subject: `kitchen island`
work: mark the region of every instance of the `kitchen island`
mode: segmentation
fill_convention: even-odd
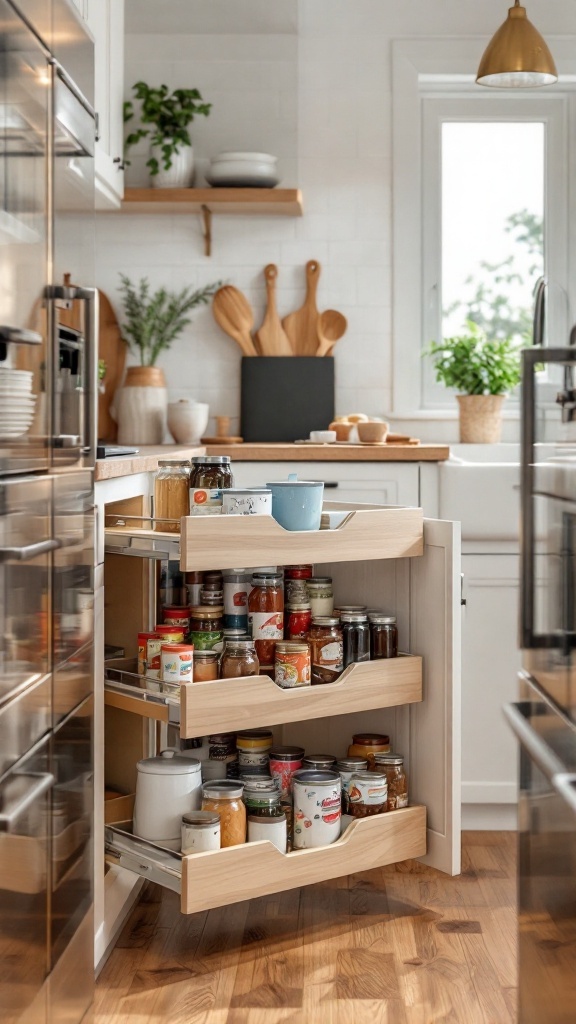
[[[438,462],[448,460],[450,453],[449,446],[429,444],[354,444],[342,443],[326,444],[253,442],[238,444],[206,444],[206,451],[208,455],[230,454],[232,461],[299,462]]]

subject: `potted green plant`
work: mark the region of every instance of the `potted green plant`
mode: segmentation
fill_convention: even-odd
[[[461,392],[456,395],[459,407],[460,441],[466,443],[495,443],[501,440],[501,428],[502,406],[506,395],[520,383],[521,375],[520,346],[509,338],[488,338],[477,324],[470,320],[466,321],[466,333],[443,339],[441,343],[432,342],[423,354],[433,359],[437,382]]]
[[[132,88],[135,98],[140,101],[140,121],[142,126],[128,134],[125,144],[125,152],[144,138],[150,138],[151,152],[147,165],[150,170],[152,185],[156,187],[186,187],[191,185],[194,165],[192,144],[188,127],[197,115],[208,116],[212,105],[204,102],[198,89],[176,89],[171,93],[165,83],[154,89],[140,80]],[[124,105],[124,123],[131,121],[135,114],[133,101],[126,101]]]
[[[118,443],[160,444],[163,440],[166,428],[167,400],[167,389],[163,370],[156,365],[158,357],[167,350],[190,322],[187,314],[196,307],[207,303],[221,285],[219,281],[195,290],[187,288],[175,293],[162,287],[151,293],[148,278],[142,278],[136,285],[127,276],[120,274],[124,316],[121,326],[122,338],[130,350],[139,356],[139,364],[128,367],[123,387],[119,389],[115,402],[115,415],[118,425]]]

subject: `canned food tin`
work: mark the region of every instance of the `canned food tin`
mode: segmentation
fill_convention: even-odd
[[[189,606],[170,606],[163,608],[162,617],[165,624],[173,626],[180,626],[187,633],[190,623],[190,617]]]
[[[293,839],[295,849],[304,849],[324,846],[333,843],[339,838],[341,813],[341,778],[336,772],[301,769],[293,775],[293,800],[294,804]]]
[[[158,634],[155,632],[139,632],[137,636],[138,650],[138,666],[137,670],[139,675],[144,675],[146,671],[147,645],[147,640],[157,638]]]
[[[161,651],[161,677],[163,681],[177,683],[192,682],[193,678],[193,646],[181,644],[162,644]]]
[[[350,814],[354,817],[365,817],[386,811],[387,805],[387,794],[388,788],[386,774],[372,771],[353,773],[348,789]]]
[[[304,753],[304,749],[296,746],[276,746],[270,751],[269,762],[271,776],[278,781],[280,794],[283,796],[290,796],[292,787],[292,780],[294,773],[302,768]]]
[[[336,769],[340,774],[342,782],[342,809],[343,813],[349,813],[349,808],[348,787],[353,774],[368,770],[368,760],[358,756],[343,758],[337,761],[336,765]]]
[[[161,647],[163,641],[158,634],[155,634],[148,638],[146,644],[146,676],[150,678],[159,679],[161,670]]]
[[[310,650],[308,644],[296,642],[278,642],[275,646],[275,683],[283,688],[306,686],[311,684],[311,671]]]

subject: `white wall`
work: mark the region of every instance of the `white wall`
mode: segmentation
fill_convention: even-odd
[[[126,91],[140,77],[150,84],[195,85],[215,104],[212,116],[193,123],[195,150],[201,160],[224,148],[264,149],[281,156],[284,183],[303,189],[305,210],[303,219],[214,216],[212,259],[204,258],[197,217],[98,215],[98,282],[115,303],[119,270],[135,278],[147,274],[154,285],[185,286],[223,279],[243,289],[254,306],[257,325],[264,311],[263,267],[270,261],[279,264],[279,306],[281,315],[298,306],[303,299],[304,263],[312,257],[322,262],[319,307],[340,309],[348,318],[349,330],[336,349],[337,412],[360,410],[384,416],[390,407],[391,276],[391,39],[421,36],[478,36],[478,60],[488,37],[505,18],[508,3],[493,0],[299,0],[299,35],[188,36],[128,35],[126,42]],[[172,397],[188,396],[209,400],[213,414],[239,415],[239,351],[214,323],[208,309],[196,313],[193,326],[162,359]],[[532,0],[528,13],[545,36],[576,32],[576,5],[567,0]],[[136,159],[127,180],[142,180],[142,159]],[[421,426],[419,436],[440,437],[439,425]],[[441,435],[448,438],[457,425],[447,424]]]

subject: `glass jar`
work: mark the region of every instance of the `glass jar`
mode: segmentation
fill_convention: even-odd
[[[307,640],[311,625],[312,614],[310,600],[292,602],[285,605],[285,638],[288,640]]]
[[[184,574],[184,579],[187,592],[187,602],[189,607],[200,605],[200,592],[203,588],[204,580],[204,572],[199,572],[191,571]]]
[[[216,812],[220,818],[221,838],[221,847],[224,848],[244,843],[246,839],[246,809],[242,800],[243,786],[241,782],[223,779],[206,782],[202,786],[202,810]]]
[[[367,606],[363,605],[344,605],[340,604],[337,608],[334,609],[334,614],[341,618],[343,613],[367,614]]]
[[[164,606],[162,613],[163,624],[175,627],[180,627],[185,634],[189,631],[190,617],[189,606],[185,606]]]
[[[196,456],[191,459],[192,469],[190,479],[189,506],[190,515],[220,515],[222,510],[222,490],[233,486],[233,477],[230,464],[231,460],[229,456]]]
[[[311,666],[310,649],[308,643],[282,641],[275,644],[275,658],[274,679],[277,685],[283,688],[306,686],[311,685]]]
[[[190,464],[188,460],[177,461],[169,460],[159,460],[157,472],[154,483],[154,530],[172,533],[180,533],[180,519],[189,514]]]
[[[377,615],[370,615],[371,651],[371,656],[374,660],[378,659],[389,658],[398,656],[398,633],[395,616]]]
[[[252,588],[248,600],[248,615],[252,636],[255,642],[256,651],[261,665],[272,666],[274,662],[274,651],[276,641],[283,639],[284,625],[284,606],[283,579],[281,575],[277,573],[260,572],[252,575]]]
[[[212,650],[222,643],[223,633],[222,609],[204,606],[190,607],[190,629],[189,640],[194,646],[195,650]]]
[[[408,806],[408,786],[406,774],[404,768],[404,760],[403,755],[391,754],[376,754],[374,760],[375,770],[385,772],[387,779],[388,787],[387,810],[394,810]]]
[[[285,603],[291,603],[305,601],[309,601],[306,583],[313,575],[313,565],[308,564],[304,565],[286,566],[284,572]]]
[[[163,642],[173,642],[180,643],[184,642],[185,634],[185,630],[180,626],[172,626],[165,623],[160,624],[156,624],[154,634],[160,636]]]
[[[271,790],[261,790],[245,787],[243,793],[243,798],[248,814],[253,813],[257,813],[263,816],[274,817],[280,810],[280,793],[277,789]]]
[[[373,766],[375,753],[386,753],[390,752],[390,739],[387,735],[362,733],[360,734],[354,734],[352,743],[348,748],[348,756],[359,756],[368,759],[369,771]]]
[[[370,661],[370,628],[366,613],[356,613],[343,611],[341,615],[344,657],[344,668],[353,663]]]
[[[227,761],[227,759],[236,757],[236,733],[226,733],[224,734],[215,734],[208,736],[209,752],[209,760]]]
[[[157,602],[159,617],[161,617],[161,611],[164,607],[189,605],[187,588],[184,581],[184,575],[180,570],[177,562],[172,560],[158,560],[156,571],[157,593],[158,597]]]
[[[253,640],[249,639],[226,639],[220,665],[220,675],[221,679],[255,676],[259,676],[259,662]]]
[[[387,779],[385,773],[372,771],[355,772],[350,779],[348,790],[349,812],[354,818],[362,818],[385,812],[387,808]]]
[[[137,637],[138,652],[137,659],[137,671],[139,675],[146,675],[147,641],[150,639],[158,639],[159,634],[152,632],[138,632]]]
[[[239,628],[247,630],[248,624],[248,597],[251,586],[251,576],[243,569],[234,569],[224,574],[223,579],[224,624],[226,628]]]
[[[295,772],[301,769],[303,765],[304,749],[300,747],[282,745],[272,747],[269,757],[269,765],[271,776],[278,784],[280,797],[290,797],[292,777]]]
[[[336,764],[337,759],[334,755],[320,754],[314,754],[310,755],[306,755],[303,759],[303,768],[319,770],[332,770]]]
[[[207,590],[203,588],[200,591],[200,605],[207,607],[217,607],[221,609],[223,614],[223,590]]]
[[[342,782],[342,812],[348,814],[349,813],[348,787],[353,774],[368,770],[368,763],[367,759],[357,756],[339,759],[336,763],[336,769],[340,774]]]
[[[259,812],[249,812],[247,820],[248,842],[252,842],[265,840],[272,843],[282,853],[287,853],[287,822],[286,815],[279,807],[273,814],[263,814]]]
[[[312,618],[320,616],[330,616],[333,614],[334,602],[334,598],[332,582],[332,578],[328,577],[311,577],[306,583],[310,601]]]
[[[262,775],[269,776],[269,754],[271,749],[273,736],[271,731],[265,729],[244,730],[237,734],[236,744],[238,752],[238,757],[241,774]]]
[[[218,678],[218,652],[203,650],[201,651],[194,651],[193,662],[193,682],[199,682],[215,680]]]
[[[192,812],[182,816],[182,827],[181,850],[182,854],[188,854],[211,851],[220,849],[221,830],[219,813],[205,810]]]
[[[343,671],[343,637],[338,618],[328,616],[313,618],[309,638],[311,657],[311,678],[312,684],[324,684],[334,682]]]

